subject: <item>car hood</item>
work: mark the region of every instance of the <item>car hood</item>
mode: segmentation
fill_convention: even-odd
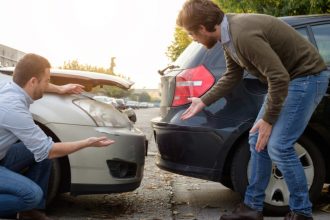
[[[77,70],[55,69],[51,69],[51,82],[57,85],[61,85],[69,83],[77,83],[85,86],[85,91],[90,91],[93,87],[98,86],[107,85],[116,86],[123,89],[128,89],[135,83],[117,76],[112,75],[93,72],[83,71]],[[11,76],[14,70],[14,67],[1,67],[0,72],[6,73]]]

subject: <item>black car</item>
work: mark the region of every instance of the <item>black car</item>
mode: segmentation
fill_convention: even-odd
[[[244,195],[245,190],[248,182],[250,153],[247,139],[249,131],[253,124],[267,92],[267,86],[247,72],[244,73],[244,79],[235,89],[232,93],[214,103],[189,120],[181,121],[180,116],[190,105],[187,97],[200,97],[207,92],[226,70],[222,46],[218,42],[212,49],[208,50],[200,44],[193,42],[186,49],[169,69],[165,73],[161,78],[162,94],[160,117],[152,119],[152,125],[159,152],[157,156],[157,166],[165,170],[179,174],[218,182]],[[316,201],[320,194],[324,183],[330,183],[330,161],[328,157],[330,153],[330,103],[329,90],[317,109],[303,134],[295,145],[296,150],[303,165],[306,175],[312,201]],[[316,46],[330,69],[330,15],[317,15],[315,16],[297,16],[280,18],[295,28],[295,29]],[[288,208],[289,192],[281,173],[273,164],[272,175],[266,192],[265,211],[281,213],[286,212]]]

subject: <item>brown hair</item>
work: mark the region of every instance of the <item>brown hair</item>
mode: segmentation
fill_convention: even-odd
[[[43,75],[45,71],[45,69],[52,67],[51,66],[48,60],[45,58],[36,54],[29,53],[31,54],[27,54],[20,59],[15,68],[13,75],[13,81],[21,87],[24,87],[29,80],[33,77],[35,77],[40,80]]]
[[[177,25],[184,28],[189,31],[196,31],[201,25],[205,26],[206,30],[210,32],[215,32],[215,25],[220,24],[224,16],[224,12],[215,3],[210,0],[187,0],[180,11],[176,21]]]

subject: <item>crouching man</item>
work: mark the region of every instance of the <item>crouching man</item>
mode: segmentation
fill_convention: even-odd
[[[45,204],[49,178],[51,170],[51,159],[67,155],[87,147],[105,147],[115,142],[104,137],[92,137],[79,141],[54,143],[34,122],[32,115],[29,110],[29,106],[36,100],[42,98],[44,92],[55,92],[61,94],[79,93],[83,91],[83,86],[75,84],[69,84],[62,86],[57,86],[49,83],[50,79],[50,64],[47,59],[35,54],[27,54],[20,60],[15,68],[13,76],[13,81],[7,82],[0,86],[0,217],[9,217],[14,216],[19,213],[19,219],[34,219],[36,220],[49,219],[45,214],[39,211],[45,208]],[[21,171],[28,168],[26,172],[22,176]]]

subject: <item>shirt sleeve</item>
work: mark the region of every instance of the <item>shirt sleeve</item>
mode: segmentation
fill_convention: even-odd
[[[7,112],[6,116],[3,121],[3,127],[11,132],[16,135],[19,140],[23,142],[26,147],[34,154],[35,162],[39,162],[47,158],[48,158],[49,152],[53,145],[54,144],[53,140],[49,137],[41,130],[39,126],[37,126],[33,120],[31,113],[28,111],[20,110],[18,111],[11,111]]]
[[[242,80],[243,76],[244,69],[233,60],[230,56],[226,50],[224,50],[224,52],[226,63],[227,70],[226,71],[217,82],[209,91],[209,92],[205,93],[201,98],[204,104],[208,106],[212,104],[214,102],[228,94],[230,92],[231,92],[234,87]]]
[[[271,124],[275,123],[280,113],[283,104],[287,96],[288,92],[288,88],[290,80],[289,74],[276,53],[271,47],[267,41],[260,35],[251,35],[247,34],[238,46],[243,56],[252,63],[259,72],[266,77],[268,84],[268,95],[266,101],[266,106],[265,113],[263,117],[264,120]]]

